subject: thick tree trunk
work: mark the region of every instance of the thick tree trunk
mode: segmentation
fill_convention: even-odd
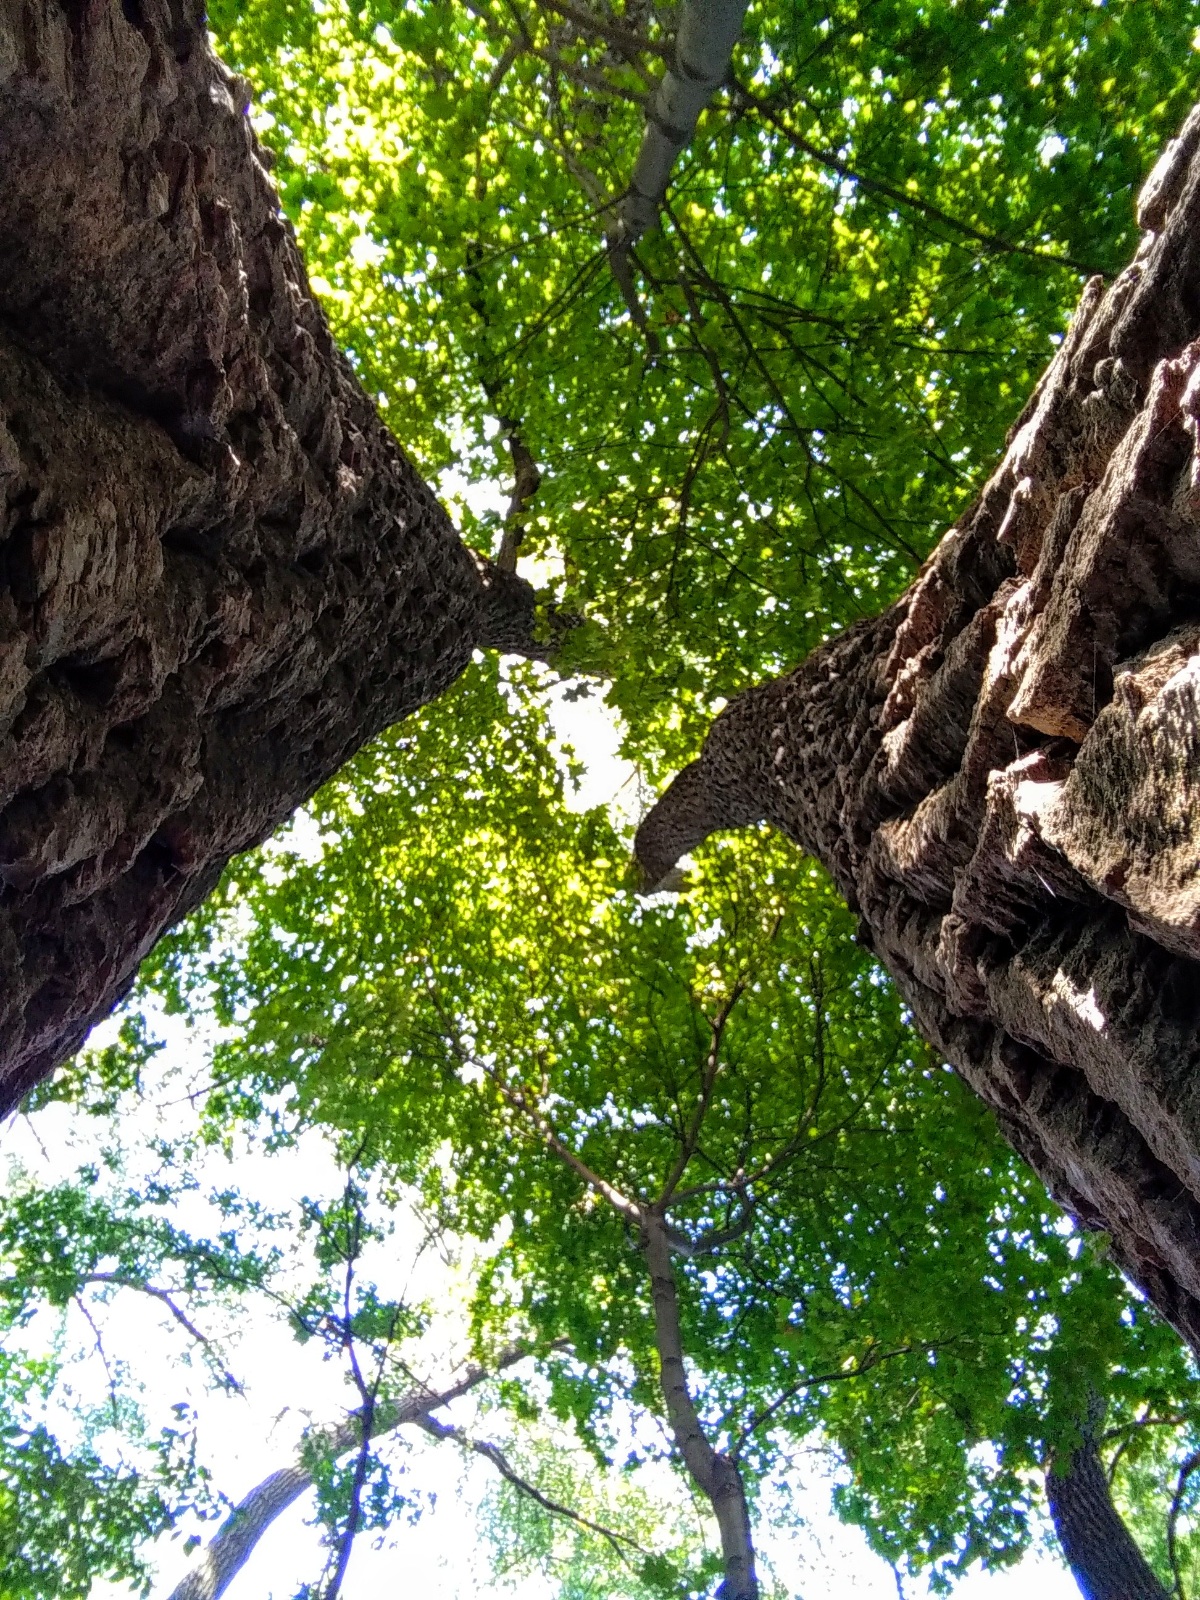
[[[1111,288],[1089,282],[1070,332],[1015,429],[1002,465],[897,606],[828,643],[790,676],[744,694],[717,719],[699,761],[679,776],[640,829],[637,851],[650,883],[715,828],[768,819],[822,860],[862,919],[862,933],[897,980],[920,1027],[996,1112],[1008,1136],[1076,1218],[1111,1235],[1114,1255],[1195,1348],[1200,1348],[1200,462],[1200,109],[1154,171],[1141,197],[1142,248]]]
[[[0,699],[0,1110],[65,1056],[120,994],[156,937],[209,890],[230,854],[264,837],[370,736],[442,691],[481,644],[533,652],[529,586],[473,559],[334,349],[244,114],[245,88],[212,57],[196,0],[0,0]]]
[[[1114,1506],[1106,1473],[1093,1441],[1087,1438],[1065,1461],[1054,1459],[1046,1473],[1047,1498],[1059,1542],[1085,1600],[1169,1600],[1168,1592],[1151,1569]]]

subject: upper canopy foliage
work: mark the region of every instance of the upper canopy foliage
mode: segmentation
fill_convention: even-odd
[[[754,2],[731,73],[676,172],[660,231],[643,241],[634,261],[635,320],[604,255],[604,225],[628,180],[672,25],[673,7],[646,3],[590,7],[563,0],[439,0],[433,4],[216,0],[211,19],[224,55],[248,75],[282,195],[336,333],[401,440],[429,474],[455,461],[471,481],[511,477],[503,435],[516,435],[542,470],[523,549],[546,557],[561,601],[590,620],[573,638],[573,659],[604,673],[639,745],[687,756],[714,697],[791,665],[831,629],[890,600],[981,480],[1078,297],[1081,272],[1116,272],[1132,250],[1134,190],[1191,101],[1195,0],[996,4],[981,0],[839,0],[825,8]],[[466,537],[486,549],[498,543],[495,521],[460,507]]]

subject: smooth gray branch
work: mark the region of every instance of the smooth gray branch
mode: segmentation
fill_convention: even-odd
[[[627,251],[655,224],[674,163],[692,139],[700,115],[728,73],[732,51],[742,29],[747,0],[684,0],[671,64],[649,102],[646,113],[646,129],[628,188],[618,205],[609,243],[613,254]]]

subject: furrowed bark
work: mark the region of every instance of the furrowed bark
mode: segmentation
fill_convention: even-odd
[[[1169,1600],[1168,1592],[1151,1569],[1114,1506],[1107,1476],[1093,1440],[1087,1437],[1065,1460],[1053,1459],[1046,1473],[1047,1498],[1059,1543],[1085,1600]]]
[[[1069,333],[1015,428],[1000,467],[897,605],[829,642],[789,676],[741,695],[715,722],[699,760],[677,778],[642,825],[636,849],[650,885],[715,828],[769,820],[823,862],[862,921],[862,934],[897,980],[920,1028],[996,1112],[1007,1136],[1079,1222],[1110,1234],[1114,1256],[1192,1345],[1200,1350],[1200,454],[1200,108],[1156,167],[1140,198],[1143,241],[1133,264],[1109,287],[1089,282]]]
[[[245,116],[246,88],[212,57],[196,0],[0,0],[0,545],[0,1110],[66,1056],[120,995],[157,936],[205,895],[231,854],[263,838],[369,737],[441,692],[482,645],[541,655],[529,585],[471,556],[333,345]]]
[[[642,1242],[651,1283],[656,1343],[660,1365],[660,1383],[673,1438],[691,1477],[711,1505],[720,1533],[725,1576],[719,1600],[757,1600],[758,1590],[751,1528],[743,1481],[736,1460],[714,1448],[707,1437],[691,1396],[686,1374],[674,1271],[671,1261],[672,1243],[670,1230],[662,1217],[646,1212],[642,1224]]]

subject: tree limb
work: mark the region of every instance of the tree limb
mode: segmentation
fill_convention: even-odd
[[[1045,1482],[1050,1511],[1062,1551],[1083,1593],[1091,1600],[1169,1600],[1168,1593],[1153,1572],[1116,1509],[1096,1445],[1094,1420],[1090,1418],[1079,1445],[1071,1452],[1054,1452],[1048,1460]]]
[[[731,54],[742,28],[747,0],[683,0],[671,64],[647,105],[645,133],[627,190],[618,205],[609,243],[613,257],[629,250],[656,221],[674,162],[692,139],[700,114],[728,73]]]
[[[309,1435],[300,1459],[259,1482],[233,1509],[196,1564],[172,1591],[169,1600],[218,1600],[248,1559],[270,1524],[314,1484],[314,1461],[334,1460],[364,1443],[364,1418],[358,1410],[343,1421]],[[472,1366],[458,1382],[439,1392],[421,1385],[397,1401],[379,1401],[375,1407],[374,1432],[376,1439],[443,1407],[529,1354],[525,1346],[513,1346],[502,1353],[492,1368]]]
[[[1166,1536],[1168,1557],[1175,1582],[1175,1589],[1179,1600],[1184,1600],[1184,1591],[1177,1550],[1177,1529],[1184,1493],[1189,1479],[1200,1467],[1200,1450],[1190,1454],[1181,1465],[1167,1520]]]
[[[456,1427],[429,1416],[416,1419],[416,1425],[438,1440],[451,1440],[485,1459],[522,1494],[551,1514],[565,1519],[604,1538],[623,1558],[629,1549],[645,1556],[646,1550],[630,1537],[588,1518],[548,1496],[516,1471],[498,1446],[490,1442],[476,1439]]]
[[[173,1317],[184,1329],[208,1354],[226,1387],[237,1394],[244,1394],[244,1387],[221,1359],[212,1340],[202,1333],[175,1302],[168,1291],[114,1272],[92,1273],[85,1281],[90,1283],[109,1284],[134,1290],[155,1298],[165,1305]]]
[[[734,985],[716,1015],[710,1022],[710,1043],[701,1082],[701,1088],[691,1121],[684,1134],[679,1153],[656,1203],[658,1208],[665,1209],[669,1204],[696,1150],[696,1146],[709,1105],[720,1066],[720,1050],[725,1029],[734,1008],[746,990],[746,980],[739,979]]]
[[[705,1432],[688,1385],[669,1230],[660,1217],[648,1214],[642,1228],[642,1243],[651,1284],[656,1349],[659,1357],[661,1389],[674,1442],[694,1483],[710,1503],[720,1533],[725,1574],[721,1600],[757,1600],[758,1590],[751,1530],[743,1480],[736,1460],[714,1449]]]
[[[789,126],[764,97],[756,95],[746,85],[734,79],[735,103],[754,111],[794,148],[868,193],[876,194],[894,204],[916,212],[958,232],[978,244],[989,253],[1011,253],[1090,275],[1100,270],[1093,265],[1013,242],[964,222],[931,203],[850,166],[833,152],[815,145]]]

